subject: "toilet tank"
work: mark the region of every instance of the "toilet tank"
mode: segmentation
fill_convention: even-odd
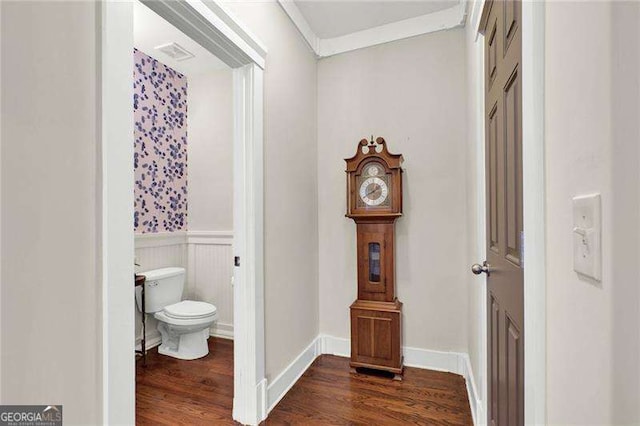
[[[185,280],[185,269],[180,267],[169,267],[160,269],[152,270],[139,273],[146,277],[145,288],[145,306],[147,314],[162,311],[165,306],[180,302],[182,298]],[[137,304],[139,309],[141,308],[140,294],[136,293]]]

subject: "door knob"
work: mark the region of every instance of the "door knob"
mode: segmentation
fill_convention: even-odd
[[[471,268],[472,272],[476,275],[478,275],[482,273],[486,273],[488,277],[490,275],[490,271],[489,267],[490,265],[486,262],[488,261],[484,261],[482,265],[478,264],[473,264]]]

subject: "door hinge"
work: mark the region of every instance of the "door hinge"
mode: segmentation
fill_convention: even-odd
[[[239,267],[240,265],[240,256],[235,256],[234,259],[234,265],[235,267]]]

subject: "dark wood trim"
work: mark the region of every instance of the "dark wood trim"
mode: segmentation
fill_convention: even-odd
[[[354,301],[350,307],[352,308],[374,310],[382,311],[387,312],[393,312],[398,311],[402,309],[403,304],[397,299],[391,302],[378,301],[362,300],[358,300]]]
[[[355,155],[344,160],[347,162],[346,172],[351,172],[356,171],[362,161],[372,156],[376,156],[383,159],[386,163],[387,167],[391,169],[400,169],[403,161],[403,158],[401,154],[392,154],[388,151],[386,141],[381,137],[377,137],[374,143],[364,138],[360,141]],[[377,153],[375,150],[376,145],[381,146],[381,152]],[[363,153],[363,148],[366,148],[367,153]]]
[[[358,223],[393,223],[397,219],[402,216],[402,213],[386,213],[382,214],[376,214],[375,216],[371,216],[371,214],[360,214],[344,215],[347,217],[354,219]]]

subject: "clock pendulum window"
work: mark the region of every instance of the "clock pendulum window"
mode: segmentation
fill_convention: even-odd
[[[395,379],[402,380],[403,366],[401,331],[402,303],[395,297],[395,222],[402,214],[402,156],[389,153],[384,139],[379,137],[374,141],[360,140],[356,155],[346,160],[347,186],[347,216],[355,221],[357,230],[357,254],[358,298],[351,306],[351,370],[361,367],[387,371],[393,373]]]

